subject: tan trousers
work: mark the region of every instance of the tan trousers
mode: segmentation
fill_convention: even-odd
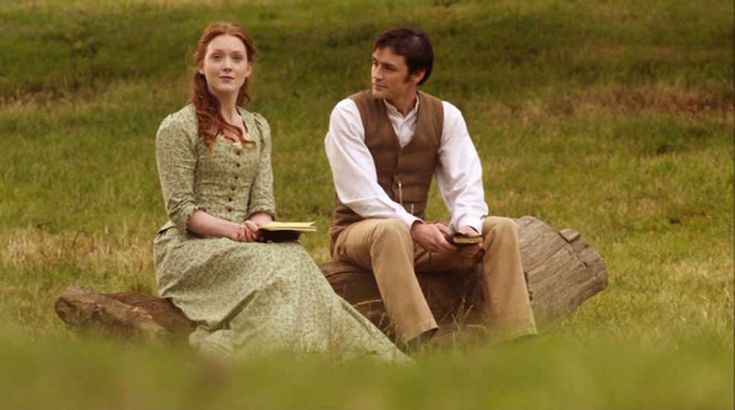
[[[372,270],[388,315],[392,322],[399,342],[405,343],[425,333],[437,329],[437,323],[420,288],[415,271],[440,271],[467,268],[476,263],[476,257],[462,257],[454,253],[431,253],[414,244],[407,226],[399,219],[367,219],[348,226],[337,238],[332,256],[336,260],[341,260]],[[484,305],[481,313],[493,338],[503,340],[536,333],[536,327],[522,268],[518,240],[517,228],[512,219],[492,216],[484,218],[483,227],[482,262]]]

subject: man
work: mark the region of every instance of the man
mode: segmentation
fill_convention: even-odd
[[[415,271],[447,270],[470,267],[482,256],[483,288],[486,304],[480,308],[491,334],[498,339],[507,339],[536,333],[536,328],[522,269],[516,227],[512,219],[487,216],[488,208],[484,200],[481,164],[460,111],[452,105],[417,90],[431,75],[433,57],[431,42],[426,34],[406,27],[399,27],[381,34],[375,42],[372,55],[371,88],[338,102],[331,115],[325,145],[338,197],[332,224],[330,250],[334,259],[349,262],[372,270],[399,343],[411,346],[428,340],[438,328],[420,288]],[[423,220],[431,179],[435,173],[442,197],[451,215],[448,224],[427,222]],[[470,236],[483,235],[482,245],[455,248],[446,238],[455,231]]]

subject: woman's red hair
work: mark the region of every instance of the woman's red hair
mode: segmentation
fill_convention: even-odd
[[[204,75],[197,71],[202,67],[209,43],[215,38],[221,35],[231,35],[241,39],[247,51],[247,59],[249,64],[253,64],[256,50],[252,39],[245,29],[236,24],[224,22],[216,22],[210,24],[203,32],[199,40],[197,48],[193,55],[195,68],[191,83],[191,91],[190,102],[194,105],[198,122],[198,131],[208,147],[212,147],[217,135],[222,133],[226,130],[233,132],[238,135],[241,142],[248,144],[255,144],[251,141],[246,141],[239,127],[234,126],[226,122],[221,114],[219,100],[210,92]],[[241,106],[251,101],[248,92],[248,79],[246,79],[238,92],[236,103]]]

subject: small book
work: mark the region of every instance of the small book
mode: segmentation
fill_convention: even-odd
[[[316,227],[314,222],[276,222],[274,221],[260,227],[260,236],[267,242],[297,241],[302,233],[311,232],[316,232]]]
[[[478,244],[482,243],[483,239],[481,235],[474,235],[470,236],[457,232],[446,237],[447,241],[451,244],[455,246],[469,246]]]

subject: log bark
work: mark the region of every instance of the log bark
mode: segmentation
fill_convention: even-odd
[[[583,302],[607,286],[607,274],[603,257],[577,232],[568,228],[557,232],[540,220],[529,216],[515,220],[519,233],[519,244],[525,276],[535,316],[540,328],[548,327],[572,312]],[[480,285],[481,273],[478,267],[462,271],[442,272],[417,272],[419,282],[434,316],[440,324],[447,326],[461,322],[467,324],[480,324],[479,306],[484,302]],[[387,319],[377,286],[371,272],[342,262],[331,262],[320,266],[334,290],[376,324],[385,324]]]
[[[583,302],[607,286],[607,274],[603,257],[577,232],[568,228],[557,232],[536,218],[526,216],[516,220],[519,230],[520,250],[529,293],[538,324],[543,329],[572,312]],[[96,293],[84,288],[70,287],[56,298],[55,309],[58,315],[70,327],[80,330],[96,328],[119,337],[136,339],[145,338],[172,340],[183,340],[194,328],[194,323],[190,321],[168,300],[133,292]],[[471,324],[480,322],[477,307],[482,301],[479,266],[465,271],[417,273],[422,288],[434,316],[442,326],[453,326],[458,323]],[[388,321],[372,272],[341,262],[330,262],[319,266],[335,291],[380,328],[387,330]]]
[[[58,316],[70,327],[78,331],[94,330],[125,339],[152,339],[174,341],[184,339],[194,328],[194,323],[184,316],[180,309],[173,305],[169,300],[148,295],[130,292],[110,293],[96,293],[86,288],[71,286],[56,298],[55,305],[55,310]]]

